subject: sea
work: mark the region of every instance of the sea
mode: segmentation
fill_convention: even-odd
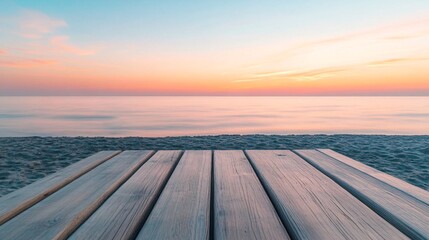
[[[37,96],[25,97],[17,96],[9,97],[2,96],[0,100],[0,137],[29,136],[99,136],[113,137],[136,136],[146,137],[189,136],[233,134],[348,134],[429,135],[429,97],[294,97],[259,97],[217,96],[213,97],[203,96]]]

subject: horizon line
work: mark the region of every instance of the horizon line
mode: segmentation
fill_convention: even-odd
[[[211,95],[205,94],[200,95],[186,94],[129,94],[61,94],[57,95],[53,94],[13,94],[9,95],[0,95],[0,97],[83,97],[87,96],[108,97],[429,97],[429,94],[299,94],[295,95],[285,94],[284,95],[278,94],[272,94],[270,95],[266,94],[259,94],[255,95],[249,94],[215,94]]]

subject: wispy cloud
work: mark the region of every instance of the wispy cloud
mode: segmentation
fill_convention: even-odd
[[[91,48],[83,48],[71,43],[69,35],[60,35],[58,30],[67,26],[67,23],[63,20],[51,17],[41,12],[32,10],[26,10],[18,13],[6,23],[10,25],[3,32],[10,34],[12,38],[15,38],[17,43],[12,47],[4,49],[0,49],[0,65],[4,67],[33,67],[47,65],[61,62],[62,56],[66,54],[80,56],[96,54],[96,50]]]
[[[96,53],[96,51],[92,49],[85,49],[78,47],[74,45],[69,42],[69,36],[62,35],[60,36],[55,36],[50,39],[50,42],[52,46],[61,51],[76,55],[92,55]]]
[[[372,41],[379,40],[406,40],[429,36],[429,17],[426,16],[393,23],[365,29],[358,31],[333,36],[329,37],[306,41],[294,44],[274,55],[270,56],[259,62],[244,66],[244,68],[251,68],[264,66],[274,64],[295,58],[297,55],[301,55],[310,52],[319,50],[332,45],[349,42],[354,43],[357,45],[362,44],[362,40],[365,39]]]
[[[429,32],[425,31],[420,33],[421,34],[410,33],[409,34],[410,29],[412,31],[416,29],[416,27],[423,27],[429,30],[429,17],[422,17],[424,18],[419,18],[401,22],[393,23],[376,27],[366,29],[346,34],[330,37],[323,39],[308,42],[299,47],[317,46],[321,45],[330,44],[352,40],[358,38],[385,34],[391,37],[395,37],[398,32],[404,31],[408,33],[403,33],[402,38],[409,38],[418,37],[423,34],[425,35],[429,34]]]
[[[404,31],[401,36],[403,39],[407,38],[411,38],[429,34],[427,31],[420,32],[420,35],[409,31],[414,31],[421,28],[429,29],[429,17],[424,17],[422,18],[414,19],[397,23],[393,23],[385,25],[354,32],[347,34],[330,37],[323,39],[308,42],[298,47],[301,48],[317,46],[353,40],[357,38],[368,37],[375,37],[381,35],[387,35],[387,37],[394,37],[400,32]]]
[[[19,33],[22,37],[29,38],[40,38],[46,34],[54,32],[56,29],[67,26],[67,24],[64,20],[56,19],[52,18],[45,14],[37,11],[29,10],[24,10],[20,15],[18,19],[18,23]]]
[[[258,73],[251,75],[251,76],[231,81],[237,83],[249,82],[262,81],[284,80],[301,81],[315,81],[320,80],[334,76],[338,73],[342,72],[349,71],[362,67],[380,67],[387,66],[404,63],[412,62],[429,60],[429,58],[396,58],[392,59],[387,59],[362,63],[359,64],[330,67],[301,71],[294,70],[290,71],[277,71]]]
[[[405,40],[414,39],[418,38],[425,37],[429,36],[429,25],[428,28],[427,30],[419,31],[412,33],[405,33],[401,34],[401,33],[396,34],[392,34],[383,38],[386,40]],[[429,22],[427,23],[429,24]]]
[[[403,63],[412,62],[429,60],[429,58],[395,58],[393,59],[388,59],[379,61],[375,61],[369,62],[363,65],[371,67],[389,66],[390,65]]]
[[[329,67],[327,68],[323,68],[311,70],[303,71],[281,71],[277,72],[275,71],[255,74],[247,78],[239,79],[232,81],[236,83],[245,82],[252,82],[266,80],[282,80],[305,81],[313,81],[320,80],[332,76],[336,73],[345,71],[349,68],[345,67]]]
[[[344,72],[358,71],[364,71],[370,68],[379,68],[397,65],[429,60],[427,53],[429,46],[428,44],[422,44],[422,39],[416,39],[429,37],[429,17],[425,16],[404,21],[388,24],[339,35],[301,42],[284,49],[275,54],[262,59],[251,65],[243,66],[241,77],[231,81],[237,83],[264,81],[317,81],[331,79],[340,75]],[[264,72],[263,69],[270,69]]]
[[[13,67],[33,67],[38,66],[49,65],[57,63],[58,62],[54,60],[40,59],[23,59],[21,60],[0,60],[0,66]]]

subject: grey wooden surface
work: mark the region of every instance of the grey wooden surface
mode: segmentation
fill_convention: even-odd
[[[94,169],[64,187],[7,222],[0,226],[0,239],[26,240],[31,239],[55,239],[64,231],[72,226],[77,225],[84,221],[87,214],[91,214],[93,210],[97,208],[121,183],[127,179],[127,175],[131,175],[138,167],[145,162],[152,151],[125,151],[98,166]]]
[[[316,150],[297,150],[298,153],[314,166],[331,178],[354,195],[397,228],[413,239],[429,239],[429,206],[406,193],[378,179],[373,177],[327,155]]]
[[[129,239],[209,239],[290,239],[332,239],[429,239],[429,214],[427,198],[429,193],[329,149],[314,150],[295,150],[302,158],[289,150],[270,150],[186,151],[179,161],[183,151],[147,151],[126,151],[115,155],[118,151],[104,151],[83,160],[20,190],[0,198],[0,211],[3,215],[12,213],[0,226],[0,239]]]
[[[429,192],[425,190],[408,183],[402,180],[385,173],[371,167],[355,160],[346,156],[336,152],[330,149],[316,149],[319,151],[360,171],[367,174],[396,188],[420,200],[429,205]]]
[[[83,224],[70,236],[70,239],[131,239],[135,238],[145,219],[148,215],[175,166],[181,154],[181,151],[159,151],[152,157],[124,184]]]
[[[255,239],[265,239],[269,240],[278,239],[289,239],[288,235],[275,210],[247,159],[242,151],[236,150],[229,150],[225,151],[215,151],[214,154],[214,219],[214,239],[226,239],[230,240],[239,239],[244,239],[248,240]]]
[[[357,199],[330,179],[292,152],[287,150],[250,150],[246,152],[248,156],[278,211],[290,234],[293,239],[406,239],[408,238]]]
[[[200,240],[209,239],[210,221],[210,197],[211,179],[212,151],[206,150],[207,151],[200,150],[196,151],[186,151],[178,164],[159,198],[149,216],[137,238],[140,240],[151,240],[155,239],[172,240]]]
[[[95,154],[58,171],[44,178],[0,198],[0,225],[4,223],[28,208],[50,195],[97,166],[107,160],[119,153],[119,151],[102,151]]]

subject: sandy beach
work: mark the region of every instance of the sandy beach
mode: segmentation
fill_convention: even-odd
[[[353,158],[375,168],[404,180],[419,187],[429,190],[429,136],[399,136],[377,135],[219,135],[217,136],[174,137],[152,138],[137,137],[117,138],[91,137],[4,137],[0,138],[0,195],[4,195],[12,191],[27,185],[98,151],[105,150],[146,149],[276,149],[330,148]]]

